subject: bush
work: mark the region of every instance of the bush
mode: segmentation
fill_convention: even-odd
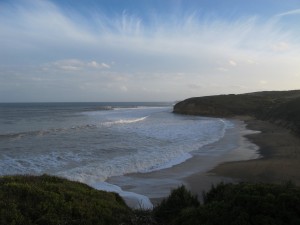
[[[203,195],[203,201],[201,205],[195,196],[183,186],[172,191],[169,197],[164,200],[152,210],[130,210],[121,198],[116,194],[96,190],[84,184],[52,176],[43,175],[38,177],[32,176],[6,176],[0,178],[0,224],[11,225],[49,225],[66,224],[75,225],[80,224],[89,225],[96,224],[151,225],[162,224],[185,225],[288,225],[300,225],[300,188],[288,182],[286,185],[241,183],[237,184],[227,184],[221,183]]]
[[[243,183],[239,184],[220,184],[204,195],[204,204],[198,207],[182,210],[179,216],[177,216],[173,223],[175,224],[188,225],[200,224],[211,225],[269,225],[267,224],[277,225],[300,224],[300,189],[292,185],[252,184]]]
[[[174,190],[173,190],[168,198],[163,200],[159,205],[154,208],[154,214],[157,220],[161,222],[163,222],[170,221],[184,209],[186,209],[192,207],[197,207],[199,206],[199,202],[197,198],[197,196],[192,195],[190,191],[189,191],[183,186],[182,186],[178,188]]]
[[[126,205],[122,199],[116,194],[96,190],[84,184],[70,181],[61,178],[44,175],[39,177],[33,176],[6,176],[0,178],[0,224],[11,225],[9,224],[19,225],[45,225],[70,224],[74,225],[79,224],[93,225],[98,224],[117,224],[129,222],[132,215],[132,211]]]

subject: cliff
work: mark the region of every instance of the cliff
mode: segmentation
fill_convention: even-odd
[[[183,114],[216,117],[250,116],[263,120],[266,120],[291,130],[300,135],[300,90],[295,90],[291,91],[274,91],[258,92],[235,95],[233,94],[190,98],[175,104],[173,112]]]

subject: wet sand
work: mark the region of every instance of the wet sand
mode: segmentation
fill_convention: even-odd
[[[223,138],[217,142],[203,147],[198,151],[193,153],[193,157],[185,162],[167,169],[146,173],[129,174],[125,176],[111,178],[107,181],[121,187],[125,190],[141,194],[149,197],[154,205],[161,201],[163,198],[168,196],[171,190],[181,185],[185,185],[193,193],[198,195],[200,200],[202,195],[203,191],[208,191],[212,186],[222,182],[231,182],[235,183],[243,181],[252,182],[284,183],[290,181],[300,186],[300,138],[291,133],[290,131],[265,121],[258,120],[248,117],[239,117],[231,120],[236,126],[232,129],[228,130]]]
[[[107,182],[120,186],[123,190],[140,194],[149,197],[154,205],[161,201],[161,199],[168,196],[171,190],[181,185],[185,185],[191,191],[201,196],[202,192],[210,189],[212,184],[216,184],[222,182],[238,182],[238,180],[233,177],[221,174],[216,175],[207,171],[210,171],[220,164],[226,162],[256,159],[261,157],[258,153],[258,147],[244,137],[247,134],[257,133],[246,129],[246,124],[242,121],[234,119],[230,121],[234,124],[234,127],[227,130],[223,138],[216,142],[202,147],[199,151],[192,152],[193,157],[183,163],[174,166],[170,168],[147,173],[142,173],[128,174],[124,176],[114,177],[110,178]]]
[[[288,130],[273,124],[269,122],[257,120],[249,117],[238,118],[247,124],[247,129],[260,131],[259,133],[244,135],[247,139],[259,147],[258,153],[262,156],[256,159],[244,160],[220,163],[219,165],[206,173],[193,174],[185,179],[192,192],[201,196],[203,189],[203,181],[210,183],[215,179],[218,183],[217,177],[231,178],[233,182],[249,182],[272,183],[282,184],[291,181],[296,185],[300,185],[300,138]],[[248,147],[240,144],[240,148]]]
[[[246,135],[247,138],[260,147],[259,151],[263,158],[254,160],[224,163],[211,170],[211,173],[223,176],[235,178],[241,181],[258,182],[284,183],[288,181],[291,181],[297,185],[300,185],[300,138],[288,130],[265,121],[261,121],[250,118],[244,118],[248,128],[255,130],[260,130],[261,134],[256,134]]]

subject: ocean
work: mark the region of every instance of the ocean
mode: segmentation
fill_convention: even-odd
[[[180,164],[193,157],[193,153],[205,155],[221,154],[219,148],[217,152],[213,149],[204,147],[210,144],[217,142],[224,137],[226,131],[235,125],[231,122],[223,119],[194,116],[180,115],[172,113],[172,103],[1,103],[0,108],[0,175],[21,174],[30,174],[37,175],[45,173],[64,177],[73,180],[83,182],[99,189],[112,190],[125,195],[131,194],[122,190],[118,186],[107,183],[110,178],[136,173],[148,173],[165,169]],[[139,193],[130,193],[135,196]]]

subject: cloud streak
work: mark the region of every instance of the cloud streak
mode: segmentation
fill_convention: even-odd
[[[218,82],[222,79],[223,92],[239,92],[256,90],[260,88],[261,74],[267,75],[266,80],[274,80],[273,85],[269,81],[270,88],[278,88],[283,75],[294,74],[299,70],[299,56],[300,44],[295,37],[299,35],[288,29],[275,17],[265,20],[257,16],[243,17],[232,20],[195,11],[191,12],[182,12],[180,17],[174,15],[146,14],[142,17],[125,11],[119,14],[110,14],[104,11],[91,9],[88,16],[73,9],[59,6],[49,1],[28,0],[11,3],[0,3],[2,11],[0,15],[0,49],[0,78],[2,83],[7,83],[7,90],[18,83],[30,89],[30,83],[23,82],[33,76],[32,82],[44,82],[45,86],[52,80],[51,87],[55,91],[55,81],[60,82],[64,88],[68,87],[75,91],[68,98],[73,99],[79,99],[82,95],[95,100],[99,96],[104,96],[103,101],[124,97],[129,100],[161,100],[160,94],[164,94],[164,100],[179,99],[197,94],[195,90],[199,87],[198,95],[219,93]],[[294,10],[277,15],[281,17],[298,14],[300,10]],[[290,89],[295,87],[295,83],[285,84],[284,89]],[[153,96],[145,90],[156,90],[157,95]],[[19,74],[8,79],[6,74]],[[205,89],[205,84],[209,84],[210,90]],[[231,87],[244,87],[235,90]],[[70,73],[74,75],[70,80]],[[165,91],[160,92],[157,88]]]
[[[296,10],[292,10],[278,14],[275,16],[280,17],[294,15],[300,15],[300,9],[294,9]]]
[[[101,69],[99,70],[106,69],[110,69],[110,65],[107,64],[103,62],[101,63],[99,63],[93,60],[94,61],[86,62],[81,60],[75,59],[64,59],[66,60],[62,60],[54,62],[44,66],[43,68],[48,70],[53,68],[65,71],[77,71],[91,69]]]

